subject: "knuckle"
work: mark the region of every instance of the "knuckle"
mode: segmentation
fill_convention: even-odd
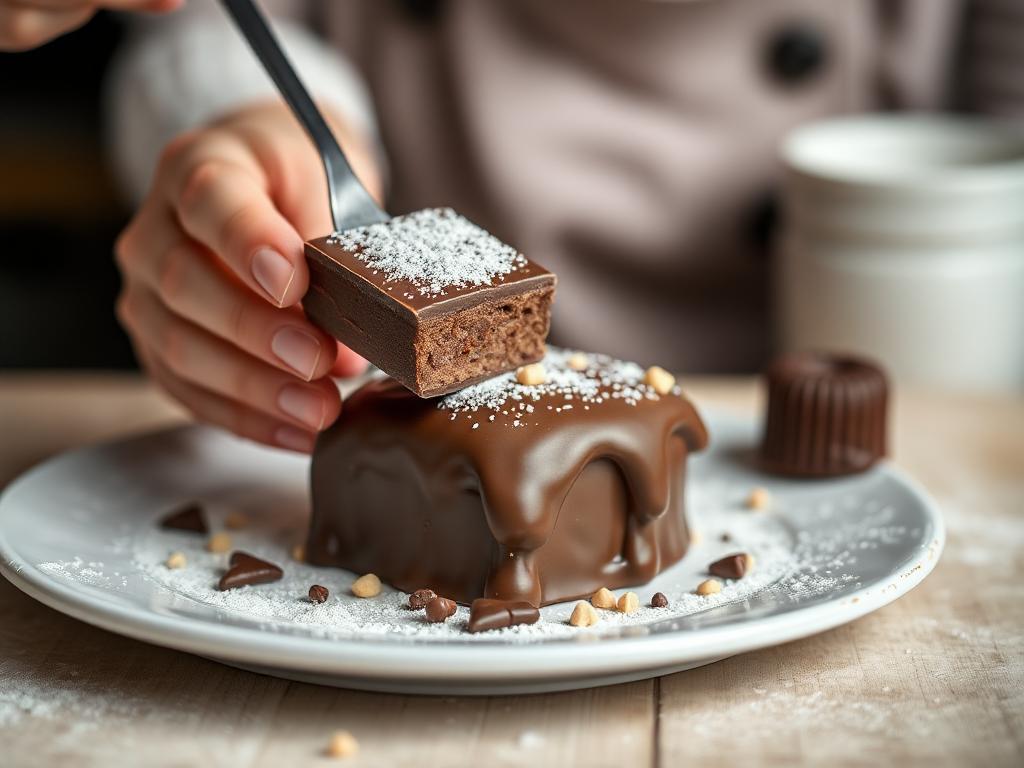
[[[130,293],[126,289],[122,289],[115,303],[115,314],[121,326],[130,333],[134,332],[135,323],[136,317]]]
[[[175,168],[189,152],[195,141],[196,136],[195,132],[185,132],[170,140],[163,148],[160,153],[157,164],[158,174],[164,175]]]
[[[128,273],[132,268],[134,264],[134,257],[138,250],[136,246],[136,226],[133,221],[123,230],[117,238],[114,245],[114,255],[115,261],[119,268],[124,273]]]
[[[260,388],[257,379],[246,371],[243,366],[236,365],[232,367],[227,379],[229,390],[226,394],[233,399],[245,403],[258,403],[260,398]]]
[[[186,335],[179,324],[172,322],[166,322],[157,334],[158,344],[161,357],[168,369],[181,377],[186,372],[188,352]]]
[[[229,322],[228,331],[231,335],[230,340],[243,347],[248,346],[253,329],[257,327],[251,304],[243,300],[238,300],[229,308]]]
[[[32,15],[26,11],[14,11],[8,13],[0,23],[0,41],[6,50],[19,51],[33,47],[45,39],[45,35],[41,25],[36,22]]]
[[[207,159],[199,162],[190,169],[185,176],[179,199],[182,209],[188,211],[204,204],[209,198],[210,194],[223,170],[222,162]]]
[[[166,306],[172,309],[178,308],[186,288],[189,259],[185,246],[179,246],[168,251],[158,266],[156,280],[156,286],[157,294]]]
[[[238,208],[225,218],[220,228],[219,237],[219,242],[223,243],[226,250],[230,253],[244,256],[255,247],[257,228],[263,218],[260,214],[259,206],[251,202]]]

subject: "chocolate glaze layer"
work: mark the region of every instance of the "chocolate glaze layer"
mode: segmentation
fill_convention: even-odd
[[[587,595],[603,585],[613,588],[646,581],[684,556],[689,541],[684,512],[684,475],[688,453],[706,446],[707,432],[694,408],[678,391],[660,397],[638,382],[643,370],[593,355],[588,373],[569,372],[566,353],[551,349],[544,364],[563,385],[537,389],[507,385],[509,398],[494,397],[494,382],[479,385],[481,398],[428,400],[419,399],[390,379],[372,382],[350,396],[339,420],[319,438],[312,464],[313,513],[307,551],[309,562],[373,573],[408,592],[426,586],[466,604],[479,597],[544,604]]]

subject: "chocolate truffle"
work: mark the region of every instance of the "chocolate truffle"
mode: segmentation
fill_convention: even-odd
[[[535,606],[586,596],[603,586],[614,588],[645,582],[683,557],[690,542],[683,509],[687,455],[706,446],[707,432],[695,409],[676,387],[661,395],[644,382],[644,369],[600,355],[587,355],[583,366],[578,354],[550,348],[542,362],[543,384],[522,384],[510,372],[437,400],[420,400],[390,379],[371,382],[349,397],[338,421],[319,437],[312,461],[312,515],[307,550],[310,563],[374,572],[400,590],[411,591],[428,584],[438,593],[467,604],[478,598],[528,602]]]
[[[888,389],[885,375],[877,365],[860,358],[822,353],[803,353],[785,356],[774,361],[767,371],[768,410],[761,450],[761,462],[766,470],[783,475],[809,478],[838,476],[864,471],[886,454],[886,416]]]
[[[544,353],[556,276],[449,209],[429,209],[307,242],[305,250],[310,271],[310,286],[302,305],[311,320],[421,397],[440,395],[540,359]]]

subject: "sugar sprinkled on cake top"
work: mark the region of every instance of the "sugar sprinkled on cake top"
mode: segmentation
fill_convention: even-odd
[[[328,238],[328,243],[340,245],[373,270],[381,272],[387,281],[405,280],[413,284],[421,295],[429,296],[444,295],[447,289],[491,284],[496,277],[507,275],[527,265],[525,257],[516,250],[449,208],[423,209],[388,221],[335,233]]]
[[[582,353],[550,346],[541,364],[545,377],[542,384],[521,384],[515,372],[509,372],[470,386],[441,398],[437,407],[450,412],[453,421],[460,413],[481,414],[480,423],[497,423],[514,427],[525,427],[532,424],[531,415],[539,408],[558,413],[595,408],[610,400],[622,400],[633,407],[644,400],[659,400],[660,396],[654,388],[645,382],[645,370],[635,363],[618,360],[607,355]],[[680,395],[679,387],[673,387],[671,394]],[[585,366],[579,363],[585,357]]]

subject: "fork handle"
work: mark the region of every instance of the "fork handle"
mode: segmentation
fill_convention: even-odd
[[[330,208],[334,226],[336,231],[388,220],[389,216],[375,202],[357,178],[324,118],[296,73],[263,15],[252,0],[221,0],[224,6],[277,87],[286,102],[316,146],[323,163],[327,179]]]

